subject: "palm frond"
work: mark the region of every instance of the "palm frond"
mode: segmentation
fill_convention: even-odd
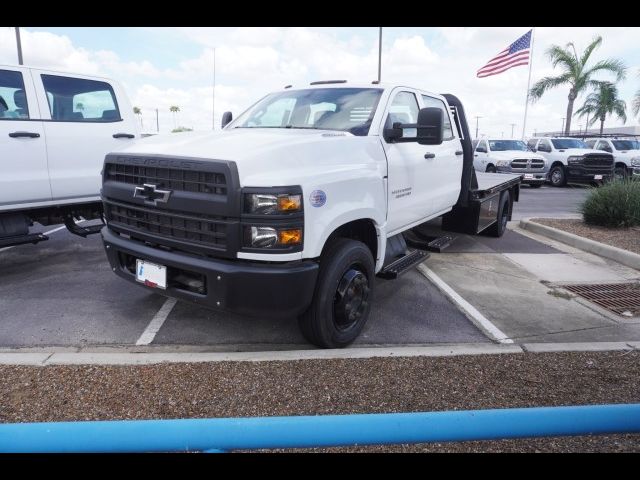
[[[530,89],[530,95],[532,103],[538,100],[543,96],[545,92],[553,88],[570,83],[571,79],[571,73],[565,73],[561,75],[556,77],[545,77],[536,82]]]
[[[557,45],[553,45],[548,48],[546,53],[552,64],[554,68],[560,64],[564,66],[566,71],[574,71],[576,62],[574,58],[569,51]]]
[[[620,81],[626,79],[626,72],[627,68],[623,61],[616,59],[611,58],[597,62],[593,67],[583,72],[584,79],[588,79],[594,74],[601,71],[608,72],[616,75],[616,81]]]
[[[602,43],[602,36],[596,36],[589,45],[588,45],[580,58],[580,63],[585,66],[587,62],[594,50],[599,47]]]
[[[640,90],[638,90],[634,96],[633,101],[632,99],[632,104],[633,114],[637,116],[640,112]]]

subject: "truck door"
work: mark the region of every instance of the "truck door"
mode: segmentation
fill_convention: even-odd
[[[463,155],[461,141],[454,135],[452,127],[451,113],[446,105],[441,99],[424,94],[420,96],[424,107],[439,108],[443,111],[444,118],[443,127],[443,141],[441,145],[427,146],[422,147],[435,155],[430,160],[430,176],[437,178],[431,194],[433,201],[433,207],[436,212],[444,212],[456,204],[460,193],[463,164]]]
[[[0,68],[0,209],[4,206],[52,200],[47,165],[45,134],[37,103],[31,74],[27,68]]]
[[[434,212],[433,193],[438,187],[439,177],[433,169],[433,158],[425,158],[426,153],[434,151],[436,147],[420,145],[416,142],[398,143],[389,143],[383,137],[382,142],[385,150],[388,164],[388,197],[387,230],[391,235],[409,225],[418,224]],[[417,122],[418,113],[420,109],[416,93],[406,90],[401,90],[393,93],[385,113],[385,126],[390,128],[394,122],[399,122],[404,124]],[[415,137],[417,133],[416,129],[404,129],[403,137]]]
[[[124,95],[115,84],[105,81],[34,70],[34,82],[39,90],[40,102],[50,120],[44,123],[47,139],[47,151],[52,195],[54,199],[61,199],[99,197],[101,182],[100,174],[105,156],[109,152],[125,146],[139,136],[131,108]]]

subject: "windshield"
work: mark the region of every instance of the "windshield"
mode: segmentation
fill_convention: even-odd
[[[237,121],[233,123],[232,128],[277,128],[320,129],[346,131],[359,136],[367,135],[383,89],[371,88],[326,88],[289,91],[275,93],[267,96],[239,117]]]
[[[523,151],[528,151],[527,145],[523,141],[511,140],[489,140],[489,146],[492,151],[508,151],[512,150]]]
[[[588,149],[587,145],[581,140],[573,139],[552,139],[551,141],[556,149],[566,149],[577,148]]]
[[[611,140],[616,150],[640,150],[640,142],[637,140]]]

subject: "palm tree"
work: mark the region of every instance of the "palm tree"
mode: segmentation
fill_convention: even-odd
[[[538,100],[549,90],[562,85],[570,85],[566,114],[565,134],[570,134],[571,121],[575,99],[589,86],[597,88],[599,82],[591,77],[598,72],[608,72],[616,75],[616,82],[624,79],[626,75],[626,67],[622,61],[612,58],[600,61],[591,67],[587,67],[588,60],[595,49],[601,45],[602,37],[596,36],[579,57],[572,41],[563,48],[557,45],[552,45],[546,53],[554,68],[560,64],[563,71],[560,75],[553,77],[545,77],[534,84],[530,91],[530,95],[532,103]]]
[[[593,124],[600,119],[600,134],[602,134],[607,115],[615,115],[626,123],[626,103],[618,97],[618,90],[615,84],[608,82],[598,82],[598,88],[596,92],[593,92],[588,95],[584,104],[576,113],[580,117],[587,115],[593,115],[592,119],[588,122],[588,126]]]
[[[142,113],[140,108],[136,106],[133,107],[133,112],[134,114],[139,116],[140,121],[141,125],[141,129],[143,128],[143,124]]]
[[[640,88],[635,94],[634,98],[632,102],[633,113],[637,116],[640,112]]]
[[[176,121],[176,115],[180,110],[181,109],[177,106],[172,106],[168,109],[173,113],[174,127],[175,128],[177,128]]]

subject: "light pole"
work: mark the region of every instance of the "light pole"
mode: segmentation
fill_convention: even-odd
[[[478,129],[479,121],[478,123],[479,118],[484,118],[480,116],[475,116],[476,120],[476,133],[475,137],[477,140],[478,136]]]
[[[562,117],[562,124],[561,131],[561,135],[564,134],[564,125],[565,117]]]
[[[216,47],[214,47],[213,52],[213,79],[212,102],[212,125],[214,131],[215,129],[215,96],[216,74]]]
[[[379,42],[378,63],[378,83],[382,82],[381,81],[381,62],[382,42],[382,27],[379,27]]]
[[[511,138],[513,138],[514,131],[514,127],[517,125],[514,123],[509,124],[511,125],[512,129],[511,134]]]
[[[23,58],[21,44],[20,31],[20,27],[15,27],[16,40],[17,46],[18,59],[19,65],[23,65]]]

